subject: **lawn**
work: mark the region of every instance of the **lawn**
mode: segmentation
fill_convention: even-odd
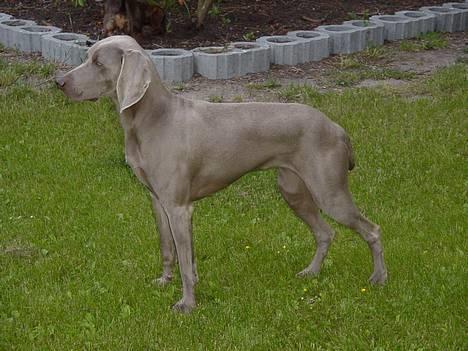
[[[150,283],[161,270],[158,243],[149,196],[124,163],[123,136],[114,108],[109,101],[73,103],[50,84],[41,84],[54,69],[35,63],[10,64],[0,60],[0,350],[464,350],[468,349],[467,320],[468,275],[467,270],[467,156],[468,65],[460,63],[440,71],[404,91],[357,89],[321,94],[307,87],[290,87],[281,91],[282,99],[311,103],[348,130],[354,145],[357,167],[349,175],[355,200],[369,218],[381,226],[390,281],[385,287],[372,287],[366,282],[372,270],[370,253],[365,243],[354,233],[332,222],[338,234],[319,278],[299,279],[294,276],[310,262],[315,244],[305,225],[295,218],[281,198],[276,188],[274,171],[251,173],[221,193],[198,202],[194,216],[195,247],[200,281],[197,286],[198,308],[190,315],[175,314],[169,307],[181,296],[179,277],[167,288],[157,288]]]

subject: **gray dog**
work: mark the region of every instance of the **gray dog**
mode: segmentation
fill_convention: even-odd
[[[278,184],[282,195],[295,214],[305,222],[314,233],[317,247],[310,265],[297,275],[302,276],[317,275],[334,236],[332,229],[320,216],[320,209],[340,223],[356,230],[368,244],[372,254],[374,269],[369,282],[383,284],[387,278],[379,227],[365,218],[354,204],[348,188],[347,174],[354,166],[351,144],[344,130],[316,109],[300,104],[260,103],[231,103],[215,104],[184,99],[173,95],[164,87],[149,57],[136,41],[127,36],[113,36],[99,42],[90,48],[86,62],[64,75],[55,77],[57,85],[73,100],[94,100],[102,96],[111,97],[120,113],[120,121],[125,133],[125,152],[127,161],[137,177],[150,190],[153,206],[159,227],[163,274],[155,281],[162,286],[171,281],[177,253],[183,287],[183,298],[174,305],[175,310],[189,313],[196,305],[194,287],[197,281],[197,276],[192,238],[192,220],[193,202],[226,187],[249,171],[276,167],[278,171]]]

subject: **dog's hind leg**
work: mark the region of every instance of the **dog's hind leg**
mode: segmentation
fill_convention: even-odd
[[[283,197],[295,214],[307,224],[315,236],[316,246],[316,252],[309,266],[297,274],[300,276],[315,275],[319,273],[323,261],[327,254],[330,245],[334,237],[334,233],[330,226],[321,218],[319,210],[306,186],[299,176],[289,170],[284,168],[280,168],[278,174],[278,183],[279,189]]]
[[[322,159],[318,160],[317,165],[309,165],[310,169],[302,173],[304,181],[317,204],[325,213],[334,219],[339,223],[348,227],[359,233],[362,238],[366,241],[370,249],[373,259],[374,270],[369,280],[373,283],[383,284],[387,278],[387,272],[385,266],[379,226],[373,223],[363,216],[353,202],[351,194],[348,188],[348,182],[347,178],[348,168],[347,156],[342,150],[338,149],[327,154]]]

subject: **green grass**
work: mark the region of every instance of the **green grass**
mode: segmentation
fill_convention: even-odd
[[[409,80],[413,79],[416,75],[414,72],[402,71],[394,69],[378,67],[367,67],[363,66],[360,68],[355,69],[339,70],[334,70],[329,73],[331,80],[335,84],[339,86],[348,87],[355,85],[362,81],[367,79],[378,80],[392,79],[405,80]]]
[[[467,65],[459,64],[441,71],[420,85],[427,95],[416,100],[386,95],[377,90],[348,89],[341,93],[320,94],[303,86],[283,96],[314,105],[347,129],[354,143],[357,166],[350,175],[351,188],[356,201],[368,217],[381,225],[390,280],[385,287],[371,287],[366,281],[372,270],[369,250],[356,234],[333,223],[338,234],[319,278],[303,280],[294,277],[310,261],[315,244],[306,227],[295,218],[276,191],[274,171],[251,173],[224,191],[197,203],[194,218],[194,235],[200,281],[197,287],[198,309],[190,315],[178,315],[168,307],[180,297],[180,278],[164,290],[151,285],[151,281],[160,271],[158,244],[147,191],[138,183],[123,161],[123,136],[113,105],[108,101],[72,103],[52,86],[32,87],[20,78],[0,89],[0,350],[460,350],[467,349],[467,254],[466,157]],[[1,69],[0,79],[11,73]]]
[[[447,40],[443,34],[438,32],[430,32],[421,35],[414,40],[405,40],[401,41],[399,47],[401,51],[406,51],[415,52],[425,50],[429,50],[446,48],[448,44]]]
[[[247,84],[247,88],[249,89],[256,90],[265,90],[265,89],[269,90],[276,89],[280,87],[281,87],[281,83],[275,79],[274,78],[270,78],[265,81],[261,83],[251,83]]]

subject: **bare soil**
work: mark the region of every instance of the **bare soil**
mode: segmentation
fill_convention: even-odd
[[[162,36],[151,32],[149,26],[145,31],[141,45],[147,49],[167,47],[192,48],[217,44],[222,44],[232,41],[257,38],[264,35],[284,34],[289,31],[300,29],[312,29],[319,25],[324,24],[340,23],[345,20],[355,17],[377,14],[390,14],[400,10],[417,9],[422,6],[440,4],[444,2],[439,0],[396,0],[392,1],[366,0],[225,0],[219,2],[219,12],[213,11],[207,20],[204,28],[197,32],[193,27],[192,22],[184,7],[176,7],[168,13],[169,23],[168,32]],[[73,6],[70,0],[59,1],[55,0],[0,0],[0,12],[5,12],[13,15],[18,18],[31,19],[41,24],[58,26],[65,31],[84,33],[95,39],[100,37],[103,15],[103,1],[87,0],[87,5],[82,8]],[[187,1],[193,7],[189,10],[193,15],[196,0]]]

